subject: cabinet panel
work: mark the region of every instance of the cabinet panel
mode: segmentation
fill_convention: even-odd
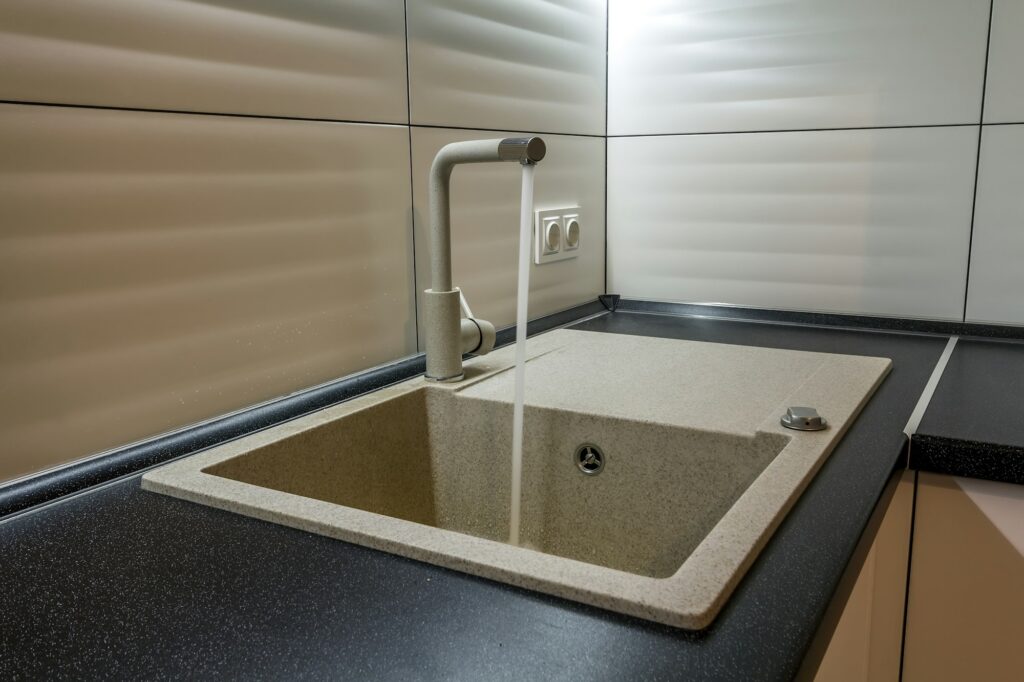
[[[946,680],[1020,680],[1024,667],[1024,490],[1022,486],[921,473],[919,480],[909,597],[904,674],[905,682],[940,682]]]
[[[901,474],[896,488],[825,653],[814,678],[815,682],[894,682],[899,679],[900,653],[913,496],[914,471],[906,471]]]

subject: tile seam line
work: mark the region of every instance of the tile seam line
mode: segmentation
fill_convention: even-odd
[[[908,446],[908,454],[906,468],[910,467],[910,450],[912,446],[913,436],[916,432],[937,388],[959,339],[959,335],[952,335],[949,339],[934,367],[904,429],[904,433],[912,441]]]
[[[606,296],[609,292],[608,279],[609,252],[608,248],[610,225],[608,209],[609,178],[608,161],[610,86],[609,70],[610,66],[610,26],[611,0],[607,0],[604,4],[605,14],[604,77],[604,129],[603,133],[604,143],[604,167],[603,171],[604,189],[604,233],[603,292]]]
[[[466,130],[490,132],[509,132],[513,133],[605,139],[603,134],[501,128],[473,126],[460,126],[422,123],[411,123],[407,121],[398,121],[368,120],[305,116],[296,116],[218,111],[198,111],[194,110],[74,103],[67,103],[21,100],[0,99],[0,105],[34,107],[46,107],[58,109],[129,112],[156,114],[170,114],[186,116],[202,116],[277,121],[284,121],[374,126],[398,128],[416,128],[450,130]]]
[[[415,193],[415,170],[413,160],[413,134],[411,108],[411,77],[408,0],[403,0],[404,39],[406,76],[405,80],[406,88],[406,104],[407,122],[406,127],[408,147],[409,173],[409,221],[411,246],[412,292],[414,327],[414,346],[416,353],[420,352],[420,310],[418,276],[418,256],[416,238]]]
[[[858,131],[879,130],[931,129],[936,128],[963,128],[978,127],[980,123],[944,123],[866,126],[844,126],[826,127],[737,130],[705,131],[641,133],[624,133],[608,134],[609,138],[682,137],[760,134],[787,133],[816,132]]]
[[[964,282],[964,294],[962,316],[962,321],[967,322],[970,286],[970,281],[973,241],[977,214],[979,185],[984,123],[988,68],[991,48],[991,39],[994,8],[994,0],[990,0],[986,38],[984,63],[982,73],[981,99],[980,103],[974,178],[972,193],[971,214],[968,235],[967,259]]]

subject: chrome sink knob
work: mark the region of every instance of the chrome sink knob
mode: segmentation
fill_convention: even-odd
[[[809,407],[789,407],[786,414],[782,416],[780,422],[786,428],[803,431],[818,431],[826,429],[828,425],[826,420],[820,416],[816,409]]]

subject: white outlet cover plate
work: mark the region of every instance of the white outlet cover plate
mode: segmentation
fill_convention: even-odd
[[[580,208],[576,206],[563,208],[540,210],[535,211],[534,234],[534,262],[539,265],[574,258],[578,256],[583,241],[582,236],[584,222],[582,217]],[[571,217],[579,222],[581,229],[581,237],[577,246],[572,249],[566,249],[564,229],[566,224],[565,217]],[[560,237],[558,250],[552,253],[545,253],[545,227],[552,220],[558,221],[560,225]]]

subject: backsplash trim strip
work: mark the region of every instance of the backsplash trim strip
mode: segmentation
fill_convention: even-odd
[[[896,332],[934,334],[948,336],[997,338],[1006,339],[1024,339],[1024,326],[969,323],[958,321],[872,316],[852,314],[752,308],[722,304],[669,302],[622,298],[616,310],[621,311],[736,320],[740,321],[806,325]]]

